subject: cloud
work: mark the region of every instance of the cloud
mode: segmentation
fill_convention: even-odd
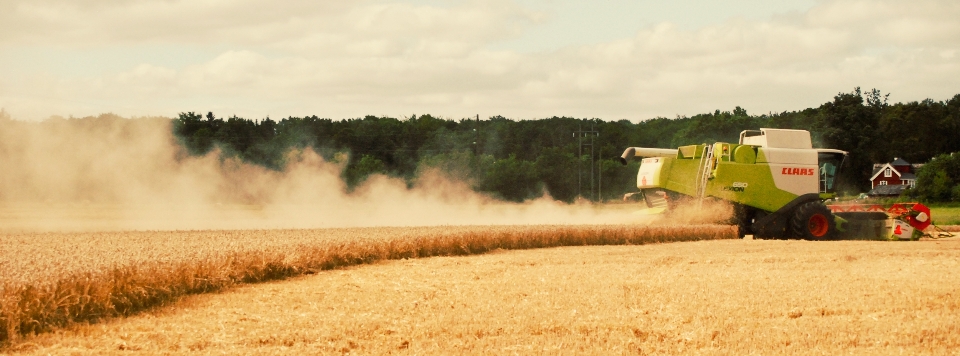
[[[942,2],[907,3],[883,1],[840,1],[825,1],[810,11],[763,21],[732,20],[694,30],[683,30],[667,22],[642,30],[632,38],[560,51],[559,58],[546,62],[547,79],[529,82],[530,94],[570,99],[563,101],[568,111],[586,115],[611,116],[629,115],[628,110],[653,115],[691,114],[740,105],[763,112],[796,109],[817,105],[828,100],[838,91],[847,91],[856,86],[874,87],[894,92],[896,98],[919,100],[928,97],[945,99],[957,93],[957,87],[942,80],[943,76],[954,77],[960,73],[957,60],[948,54],[960,46],[956,36],[944,35],[960,33],[960,23],[952,20],[960,16],[960,7]],[[610,103],[610,109],[590,107],[591,102]],[[848,14],[850,19],[845,22],[843,14]]]
[[[480,44],[490,40],[516,35],[533,14],[508,1],[458,1],[452,6],[443,7],[363,0],[346,2],[328,1],[302,1],[270,2],[251,0],[225,1],[210,0],[136,1],[14,1],[1,5],[5,11],[0,17],[0,44],[33,44],[81,47],[153,42],[205,45],[219,43],[235,46],[252,46],[300,53],[337,47],[342,50],[337,55],[352,54],[364,56],[395,55],[418,49],[432,49],[450,44],[461,45],[468,43]]]
[[[960,4],[949,0],[894,1],[824,0],[808,11],[788,13],[761,20],[733,19],[692,29],[662,22],[617,40],[530,52],[496,49],[499,42],[517,38],[541,22],[544,15],[507,0],[492,1],[454,1],[445,6],[379,1],[339,2],[289,2],[267,5],[252,1],[111,1],[89,2],[47,1],[6,3],[0,18],[0,48],[19,49],[29,42],[36,46],[99,48],[128,48],[132,57],[139,47],[160,43],[177,48],[205,48],[212,55],[179,65],[149,58],[135,65],[65,77],[39,72],[18,80],[16,87],[0,79],[0,104],[16,116],[85,115],[111,111],[126,115],[169,115],[188,110],[224,110],[251,118],[312,114],[334,118],[358,117],[366,114],[399,116],[427,112],[456,119],[476,114],[528,118],[562,115],[640,120],[658,116],[688,115],[741,105],[753,112],[795,110],[818,105],[855,86],[891,91],[893,100],[947,99],[959,91],[950,78],[960,77]]]

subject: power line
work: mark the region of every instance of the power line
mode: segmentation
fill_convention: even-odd
[[[599,131],[596,131],[595,127],[595,123],[591,122],[591,126],[590,130],[585,130],[582,128],[582,124],[578,125],[578,130],[573,132],[573,137],[578,137],[578,147],[579,151],[578,158],[578,196],[582,196],[582,183],[583,179],[582,174],[582,164],[583,146],[587,144],[590,148],[590,158],[591,162],[590,167],[590,192],[591,200],[596,200],[596,196],[593,189],[595,185],[594,176],[594,167],[596,163],[594,151],[595,142],[594,139],[599,136]],[[585,144],[583,138],[586,137],[590,137],[589,143]]]

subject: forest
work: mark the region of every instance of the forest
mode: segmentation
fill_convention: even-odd
[[[869,191],[873,163],[887,163],[898,157],[913,163],[926,163],[918,172],[917,188],[903,193],[927,201],[960,201],[960,155],[950,155],[960,151],[960,93],[945,101],[928,100],[888,104],[889,95],[874,89],[864,92],[858,88],[842,93],[816,108],[755,115],[738,106],[731,110],[670,118],[659,117],[635,123],[627,120],[609,121],[598,118],[555,117],[533,120],[516,120],[504,117],[448,119],[424,114],[401,118],[371,116],[341,120],[312,116],[254,120],[237,117],[221,118],[212,113],[182,112],[174,121],[174,133],[191,154],[204,155],[217,148],[221,155],[278,170],[283,170],[285,153],[292,149],[312,149],[328,160],[344,163],[343,178],[351,190],[372,174],[383,174],[412,182],[423,170],[435,168],[453,178],[469,183],[473,189],[501,199],[520,201],[545,195],[570,203],[578,199],[605,201],[620,198],[624,193],[634,191],[637,161],[624,168],[617,159],[627,146],[669,148],[696,143],[737,142],[740,131],[764,127],[810,130],[815,147],[840,149],[850,152],[841,176],[841,193],[850,196]]]

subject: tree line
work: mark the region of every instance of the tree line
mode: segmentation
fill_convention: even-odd
[[[476,190],[517,202],[549,193],[553,198],[570,202],[580,197],[593,200],[615,199],[635,189],[636,162],[622,168],[617,159],[627,146],[670,148],[696,143],[737,142],[740,131],[764,127],[810,130],[815,147],[834,148],[851,152],[841,176],[843,193],[851,195],[867,191],[874,163],[886,163],[898,156],[912,163],[932,162],[918,172],[917,188],[907,193],[927,200],[960,200],[960,169],[952,170],[953,152],[960,152],[960,93],[947,101],[934,100],[889,104],[888,96],[875,89],[864,93],[857,87],[851,92],[838,93],[831,101],[814,108],[751,116],[744,108],[673,118],[660,117],[640,122],[560,117],[531,120],[514,120],[500,116],[454,120],[439,118],[426,114],[400,118],[369,116],[354,119],[336,120],[314,116],[256,120],[235,117],[219,118],[212,113],[182,112],[174,122],[174,133],[191,154],[203,155],[218,147],[222,155],[278,170],[284,167],[285,152],[291,149],[312,149],[329,160],[344,162],[343,178],[349,187],[355,187],[372,174],[384,174],[412,181],[423,169],[435,168],[469,183]]]

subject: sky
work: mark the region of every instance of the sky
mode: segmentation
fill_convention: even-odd
[[[689,116],[741,106],[752,114],[800,110],[830,101],[838,93],[877,88],[895,102],[949,99],[960,92],[960,2],[953,0],[681,0],[671,1],[625,0],[354,0],[350,1],[160,0],[0,0],[0,109],[15,119],[40,120],[53,116],[78,117],[111,113],[127,117],[176,115],[188,111],[256,119],[314,115],[337,120],[368,115],[399,117],[426,114],[452,119],[501,115],[515,120],[561,116],[638,121],[659,117]]]

